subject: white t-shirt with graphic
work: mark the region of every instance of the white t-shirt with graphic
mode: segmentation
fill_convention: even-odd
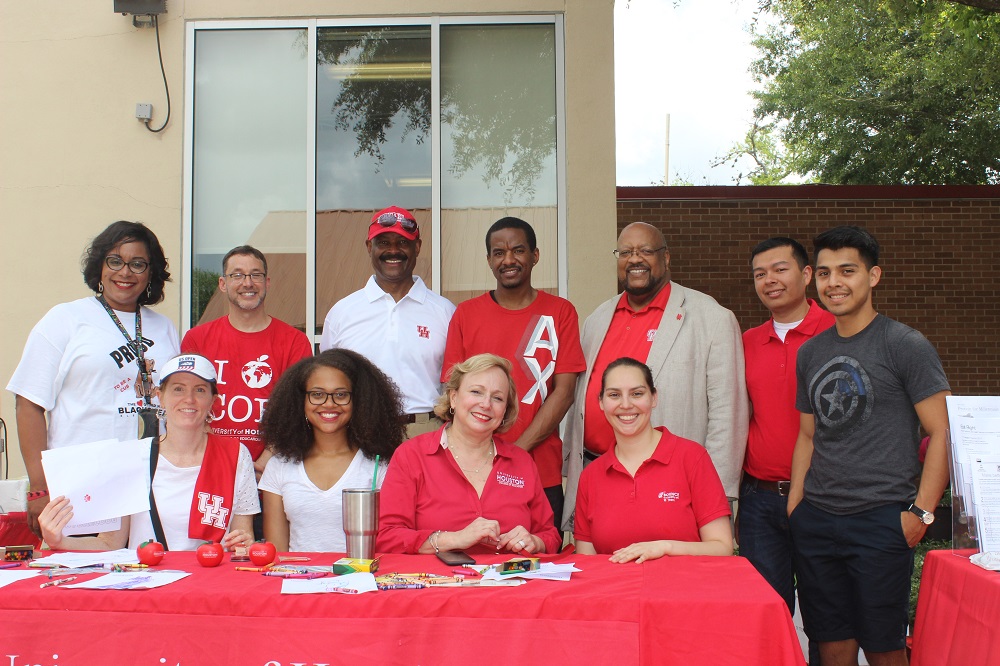
[[[48,449],[114,438],[125,440],[135,439],[138,432],[137,408],[145,404],[136,394],[138,371],[135,353],[99,301],[94,296],[54,306],[34,327],[28,337],[21,360],[6,389],[43,407],[48,413]],[[157,369],[179,353],[178,334],[172,322],[164,316],[142,306],[141,315],[144,357],[153,363],[153,383],[158,384]],[[114,311],[130,337],[134,337],[135,313]]]
[[[374,469],[374,460],[369,459],[359,450],[343,475],[331,488],[325,491],[321,490],[309,479],[302,462],[293,462],[278,456],[272,457],[268,462],[259,485],[260,490],[281,496],[286,517],[289,524],[289,550],[293,552],[346,552],[346,536],[343,529],[342,490],[354,488],[371,488]],[[377,487],[381,488],[388,465],[381,463],[378,472]]]

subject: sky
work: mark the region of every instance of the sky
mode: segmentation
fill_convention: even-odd
[[[747,29],[757,2],[753,0],[615,0],[615,58],[617,185],[645,186],[663,183],[667,117],[670,113],[669,184],[675,184],[679,178],[697,185],[732,185],[739,168],[709,166],[743,138],[752,121],[754,101],[748,92],[755,86],[748,69],[755,55]]]

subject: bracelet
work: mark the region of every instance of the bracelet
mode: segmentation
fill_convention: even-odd
[[[441,534],[442,530],[437,530],[430,535],[429,540],[430,543],[434,549],[435,553],[436,554],[440,553],[438,542],[438,536]]]
[[[33,500],[49,496],[49,492],[46,490],[38,490],[36,491],[31,491],[27,492],[27,501],[33,501]]]

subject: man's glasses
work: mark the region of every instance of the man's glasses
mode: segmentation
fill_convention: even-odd
[[[140,274],[145,272],[149,266],[149,262],[142,259],[136,259],[126,262],[120,257],[116,255],[110,255],[104,260],[107,267],[113,271],[119,271],[127,264],[130,271],[134,274]]]
[[[398,223],[402,229],[409,233],[412,233],[417,230],[417,224],[415,220],[411,219],[400,213],[396,212],[387,212],[380,215],[376,218],[376,222],[383,227],[392,227]]]
[[[266,278],[266,273],[260,272],[255,272],[247,274],[239,272],[234,272],[225,276],[231,281],[237,283],[242,283],[248,276],[253,283],[259,284],[264,282]]]
[[[666,249],[666,245],[659,248],[645,248],[622,250],[616,249],[612,251],[616,258],[621,259],[628,259],[634,255],[639,255],[645,258],[650,258],[659,252]]]
[[[319,390],[307,391],[307,397],[310,403],[314,405],[324,405],[329,397],[337,405],[344,406],[350,404],[352,393],[351,391],[343,391],[327,392]]]

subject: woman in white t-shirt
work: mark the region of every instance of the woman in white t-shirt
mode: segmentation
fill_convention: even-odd
[[[83,278],[95,295],[54,306],[35,326],[27,339],[21,360],[6,389],[16,394],[17,429],[21,453],[29,479],[28,512],[32,530],[40,535],[36,518],[50,499],[40,457],[43,450],[115,438],[126,440],[137,438],[139,413],[151,408],[149,396],[156,382],[155,373],[165,362],[179,353],[179,340],[175,326],[168,318],[147,308],[163,300],[165,282],[170,279],[164,252],[154,232],[138,222],[119,221],[111,224],[93,239],[83,258]]]
[[[262,436],[275,455],[268,462],[259,485],[263,498],[265,536],[281,552],[346,552],[346,540],[342,523],[342,490],[349,488],[371,488],[375,471],[375,457],[381,457],[375,486],[380,487],[389,458],[405,437],[405,427],[401,420],[402,402],[396,385],[364,356],[350,350],[335,348],[298,362],[284,373],[270,396],[261,424]]]
[[[205,540],[219,541],[227,550],[253,543],[252,517],[259,509],[252,459],[246,447],[231,439],[210,435],[211,408],[217,393],[215,368],[209,360],[199,355],[187,354],[170,359],[161,370],[163,380],[159,388],[160,401],[165,413],[165,432],[158,438],[156,464],[153,474],[151,496],[155,510],[122,517],[120,529],[88,537],[65,537],[62,532],[74,513],[66,497],[55,498],[40,514],[39,521],[44,540],[52,550],[113,550],[125,547],[135,547],[148,539],[157,538],[170,550],[193,550]],[[153,528],[157,518],[162,526]]]

